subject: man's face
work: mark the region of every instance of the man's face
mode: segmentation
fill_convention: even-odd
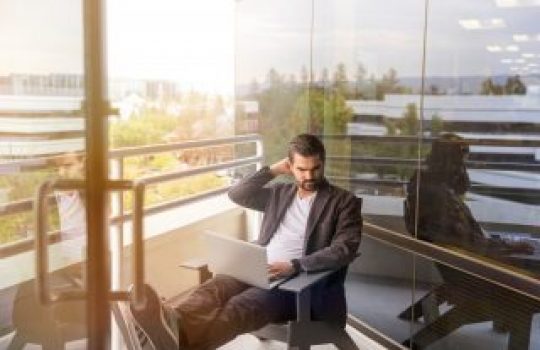
[[[302,190],[308,192],[313,192],[317,190],[323,179],[324,171],[324,165],[318,156],[309,156],[305,157],[294,152],[291,164],[291,170],[295,178],[297,186]]]

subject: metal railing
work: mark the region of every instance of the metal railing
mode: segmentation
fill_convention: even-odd
[[[375,239],[398,248],[438,261],[487,279],[533,297],[540,298],[540,283],[535,279],[521,273],[443,248],[391,230],[366,222],[365,233]],[[115,169],[114,178],[122,179],[124,158],[201,147],[205,147],[254,142],[257,146],[257,155],[185,170],[174,171],[144,177],[145,184],[154,184],[223,169],[228,169],[250,164],[262,164],[262,141],[259,135],[248,135],[236,137],[161,145],[134,147],[110,151],[110,157]],[[154,214],[227,191],[228,186],[199,193],[193,196],[161,203],[144,208],[144,215]],[[323,139],[350,139],[351,141],[376,142],[419,143],[419,137],[389,137],[325,135]],[[392,186],[401,187],[405,186],[405,181],[389,180],[366,180],[347,177],[335,177],[334,180],[365,185]],[[0,247],[0,257],[9,256],[32,249],[32,238],[23,241],[11,243]],[[111,223],[117,225],[120,230],[124,222],[132,218],[132,213],[124,213],[122,195],[115,197],[117,210],[111,219]],[[0,215],[32,209],[32,201],[18,201],[4,206]],[[383,158],[372,160],[374,164],[413,166],[410,159],[401,159]],[[523,142],[519,141],[503,140],[499,143],[481,139],[478,143],[498,146],[523,147]],[[357,162],[363,163],[368,157],[348,157],[328,156],[330,160]],[[495,162],[477,162],[478,168],[487,168]],[[540,146],[539,141],[527,141],[527,146],[534,147]],[[49,242],[57,241],[59,233],[57,232],[49,236]],[[509,163],[494,164],[494,166],[501,165],[515,170]],[[485,190],[494,190],[492,186],[483,186]],[[536,232],[538,228],[528,227],[532,231]],[[472,145],[476,140],[467,140]],[[434,138],[427,138],[430,143]],[[30,166],[36,166],[35,162]]]
[[[109,151],[109,159],[112,164],[112,180],[123,180],[124,170],[124,159],[134,157],[196,148],[222,146],[250,143],[255,143],[255,155],[208,165],[142,177],[136,180],[142,181],[147,185],[151,185],[216,171],[236,168],[253,164],[259,168],[263,160],[261,136],[254,134],[230,137],[191,141],[167,144],[124,148]],[[230,186],[226,186],[219,188],[213,189],[182,198],[168,201],[144,208],[144,215],[154,214],[196,201],[226,192]],[[124,213],[124,196],[120,193],[113,193],[111,224],[117,225],[121,237],[123,230],[123,223],[132,218],[132,213]],[[5,244],[0,246],[0,258],[12,256],[33,249],[34,243],[34,238],[30,237],[25,239]],[[34,199],[26,199],[4,204],[0,208],[0,217],[7,215],[31,211],[35,205]],[[18,167],[28,167],[32,168],[49,166],[51,158],[40,158],[39,160],[33,159],[15,161]],[[61,242],[61,231],[49,232],[48,239],[49,243]],[[50,205],[55,204],[55,198],[50,195],[47,200]]]
[[[438,137],[418,136],[386,136],[364,135],[339,135],[320,135],[324,140],[343,141],[354,143],[411,145],[419,147],[429,145]],[[407,159],[392,157],[362,156],[353,155],[349,156],[341,156],[329,155],[326,159],[337,164],[342,163],[354,165],[371,166],[377,168],[396,167],[413,169],[419,166],[419,162],[415,159]],[[508,171],[522,171],[532,173],[540,173],[540,162],[518,162],[498,161],[466,160],[465,164],[468,169]],[[507,186],[496,186],[472,183],[471,191],[479,194],[502,195],[517,195],[523,198],[540,198],[540,188],[536,189]],[[408,181],[392,179],[368,179],[343,176],[333,176],[329,178],[339,183],[347,183],[353,185],[364,186],[372,188],[381,187],[397,189],[404,189]],[[487,138],[467,138],[463,140],[469,145],[474,146],[519,147],[540,148],[540,140],[518,140]],[[425,160],[420,160],[420,166],[425,166]]]

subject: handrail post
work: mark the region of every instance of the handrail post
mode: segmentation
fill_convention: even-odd
[[[123,233],[124,220],[120,219],[113,227],[110,240],[111,254],[111,268],[112,272],[111,277],[111,284],[112,290],[120,288],[122,277],[122,269],[124,238]],[[124,211],[124,191],[113,191],[111,194],[111,217],[121,217]],[[111,178],[119,180],[123,179],[123,156],[111,158],[111,164],[110,168],[111,174]]]
[[[145,184],[143,181],[138,181],[134,183],[133,190],[133,217],[132,221],[133,229],[133,253],[132,260],[133,266],[132,271],[133,288],[131,292],[131,300],[135,307],[143,307],[146,301],[144,291],[144,270],[145,266],[144,259],[144,239],[143,235],[144,231],[144,206]]]
[[[51,189],[51,182],[47,181],[42,184],[37,191],[35,213],[35,232],[36,276],[36,291],[40,301],[44,304],[47,304],[51,302],[51,298],[49,289],[48,262],[48,238],[47,234],[48,228],[48,205],[47,196]]]

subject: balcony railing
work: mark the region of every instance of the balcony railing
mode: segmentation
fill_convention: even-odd
[[[109,153],[109,158],[112,164],[113,174],[112,179],[122,179],[124,171],[124,160],[127,158],[196,148],[255,143],[255,155],[213,164],[152,175],[137,179],[142,180],[148,185],[177,180],[192,176],[216,171],[233,169],[239,167],[250,165],[260,166],[263,160],[262,147],[262,142],[259,135],[252,134],[240,136],[157,145],[125,148],[113,150]],[[144,214],[148,215],[157,213],[205,198],[227,192],[229,185],[223,187],[202,192],[186,197],[157,204],[145,208]],[[12,256],[33,249],[34,237],[28,238],[5,244],[0,247],[0,258]],[[118,229],[122,232],[123,223],[131,218],[131,213],[124,212],[124,197],[120,194],[115,194],[112,205],[114,212],[110,219],[112,224],[118,225]],[[0,209],[0,217],[8,215],[31,211],[35,205],[33,199],[26,199],[4,204]],[[21,160],[9,163],[5,163],[1,166],[7,167],[15,165],[22,170],[30,170],[47,167],[57,158],[62,156],[35,159]],[[55,243],[61,241],[61,231],[55,231],[49,233],[49,243]],[[55,198],[50,195],[49,200],[51,205],[55,203]]]
[[[481,277],[486,278],[520,292],[540,299],[540,283],[534,278],[511,270],[503,266],[496,265],[434,245],[371,223],[367,220],[364,233],[374,239],[407,251],[450,265]],[[180,179],[186,177],[219,170],[224,170],[252,164],[260,166],[263,160],[263,145],[259,134],[217,139],[193,141],[160,145],[125,148],[111,151],[109,156],[111,161],[115,179],[122,179],[124,158],[195,148],[247,143],[255,143],[256,147],[255,155],[189,169],[156,174],[144,178],[146,183],[153,184]],[[404,144],[429,144],[435,138],[423,138],[404,136],[383,137],[379,136],[362,136],[324,135],[323,139],[352,142],[393,143]],[[381,166],[398,165],[408,167],[418,166],[418,160],[383,157],[348,157],[329,155],[328,159],[332,161],[357,163]],[[162,212],[207,197],[226,192],[229,186],[224,187],[196,194],[192,196],[161,203],[145,208],[146,215]],[[470,161],[467,165],[475,169],[515,170],[533,172],[538,172],[540,165],[531,163],[485,162]],[[526,140],[467,139],[468,144],[513,147],[540,147],[540,141]],[[0,259],[33,249],[33,238],[26,239],[0,246]],[[388,186],[403,187],[406,181],[394,180],[366,180],[344,176],[333,178],[338,181],[373,186]],[[32,210],[34,201],[29,199],[5,204],[1,209],[0,216]],[[111,218],[111,223],[117,225],[120,230],[126,220],[130,220],[131,214],[124,211],[123,196],[116,195],[116,209]],[[21,160],[16,163],[22,169],[33,169],[47,166],[50,162],[50,158],[29,160]],[[483,188],[491,193],[495,191],[527,191],[532,196],[538,197],[539,190],[512,188],[482,185],[477,185],[474,190]],[[540,234],[537,226],[524,225],[516,223],[512,225],[533,234]],[[51,232],[50,242],[60,241],[60,232]],[[495,227],[499,223],[485,223]]]

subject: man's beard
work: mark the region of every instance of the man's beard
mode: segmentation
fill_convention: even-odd
[[[297,186],[305,191],[311,192],[315,192],[319,188],[322,181],[321,179],[313,179],[315,180],[310,180],[300,181],[302,182],[297,181]]]

